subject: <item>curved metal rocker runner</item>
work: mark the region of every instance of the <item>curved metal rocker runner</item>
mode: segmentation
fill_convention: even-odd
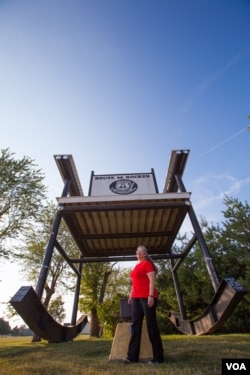
[[[46,340],[56,342],[67,341],[76,337],[87,323],[87,317],[83,316],[76,321],[83,264],[90,262],[135,261],[135,250],[139,244],[144,244],[153,259],[169,259],[179,308],[178,316],[172,312],[168,313],[170,320],[181,332],[192,335],[201,335],[216,331],[232,313],[246,291],[239,283],[232,278],[224,279],[219,282],[212,260],[190,200],[191,193],[187,192],[183,183],[182,178],[189,152],[188,150],[173,150],[171,156],[163,193],[159,193],[153,168],[150,172],[112,175],[96,175],[92,172],[88,197],[84,196],[72,155],[58,155],[54,157],[65,185],[62,194],[58,201],[58,207],[37,285],[36,291],[31,287],[21,287],[11,300],[11,304],[35,333]],[[177,271],[194,245],[198,241],[215,294],[210,304],[201,316],[193,321],[187,320],[179,283]],[[55,248],[58,250],[76,274],[76,284],[71,323],[67,326],[59,324],[51,317],[42,304],[41,300],[48,273],[50,262]],[[79,258],[71,259],[56,239],[62,217],[66,223],[80,250]],[[188,245],[182,253],[174,253],[173,245],[187,215],[192,225],[194,234]]]

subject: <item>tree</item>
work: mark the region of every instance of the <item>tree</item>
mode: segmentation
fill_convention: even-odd
[[[10,334],[11,330],[9,323],[2,318],[0,318],[0,335],[5,335]]]
[[[217,274],[220,280],[227,277],[233,277],[243,285],[248,291],[250,287],[250,262],[249,258],[250,242],[250,208],[247,202],[243,203],[236,198],[230,198],[226,196],[223,202],[226,208],[223,212],[225,220],[220,224],[208,224],[205,219],[201,219],[201,225],[204,234],[205,240],[214,263]],[[203,258],[198,244],[197,243],[179,268],[178,273],[184,304],[188,317],[192,318],[201,314],[212,298],[214,293],[208,274],[205,267]],[[246,294],[231,316],[221,329],[221,331],[232,332],[243,332],[247,331],[250,325],[249,310],[249,294]]]
[[[239,201],[239,199],[226,196],[223,202],[227,208],[223,212],[225,219],[222,230],[222,241],[224,249],[224,256],[225,262],[223,262],[224,267],[220,270],[223,276],[223,277],[232,276],[244,286],[247,291],[250,291],[250,205],[245,201],[244,203]],[[250,302],[250,297],[248,292],[243,299],[223,328],[225,330],[232,332],[249,332],[250,320],[249,316]]]
[[[128,299],[131,289],[131,284],[129,276],[130,269],[120,269],[120,267],[116,267],[118,268],[113,268],[112,272],[109,277],[107,286],[105,291],[105,295],[103,299],[103,302],[98,304],[97,309],[98,317],[101,323],[104,328],[105,335],[110,336],[114,335],[117,324],[121,319],[120,312],[120,299]]]
[[[14,336],[32,336],[32,331],[24,325],[19,326],[21,327],[15,326],[15,327],[11,329],[11,335]]]
[[[14,158],[14,154],[9,151],[9,149],[2,149],[0,156],[0,172],[1,176],[0,183],[0,255],[7,258],[9,255],[11,250],[7,248],[6,242],[12,239],[17,239],[20,235],[24,235],[29,230],[32,223],[38,216],[40,209],[42,200],[45,198],[46,189],[43,183],[44,176],[31,158],[25,156],[19,160]]]
[[[81,285],[81,291],[80,306],[82,310],[90,314],[90,337],[100,337],[102,332],[102,328],[100,320],[98,314],[98,305],[104,302],[105,295],[108,283],[108,281],[115,263],[112,264],[108,263],[94,263],[90,264],[88,263],[84,265],[83,274],[83,279]]]
[[[53,202],[47,202],[47,205],[42,208],[39,219],[26,235],[25,242],[15,255],[22,267],[22,272],[28,280],[35,284],[37,281],[39,273],[46,247],[48,243],[54,218],[56,211],[56,207]],[[66,289],[70,291],[73,272],[59,252],[55,249],[51,262],[48,275],[47,281],[45,285],[44,305],[47,309],[51,298],[54,294],[56,290],[56,286],[60,290]],[[62,221],[58,234],[57,240],[65,250],[69,256],[75,257],[79,251],[64,222]]]
[[[49,307],[48,311],[49,310],[50,315],[54,317],[58,322],[62,322],[65,318],[66,314],[65,313],[64,302],[61,295],[59,295],[50,301]]]
[[[212,252],[215,262],[218,274],[222,278],[231,276],[237,280],[248,290],[250,287],[250,262],[249,258],[250,252],[250,205],[246,202],[244,203],[240,202],[238,198],[231,198],[226,195],[223,201],[226,207],[223,213],[225,219],[220,226],[215,227],[214,225],[208,226],[206,232],[206,240]],[[250,302],[248,293],[245,298]]]

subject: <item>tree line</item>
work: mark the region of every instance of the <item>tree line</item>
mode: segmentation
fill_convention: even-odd
[[[0,191],[0,259],[10,260],[18,263],[24,276],[35,287],[46,247],[48,242],[56,210],[55,204],[47,199],[43,173],[31,158],[25,157],[18,159],[7,149],[3,149],[0,155],[0,168],[1,172]],[[224,222],[215,224],[209,223],[203,217],[200,223],[218,275],[221,279],[225,277],[233,277],[249,291],[250,285],[250,263],[249,259],[250,245],[250,208],[248,202],[241,202],[238,198],[225,196],[223,202],[225,208],[223,212]],[[98,337],[103,334],[113,335],[117,324],[120,320],[120,300],[128,297],[130,290],[129,269],[123,268],[118,264],[113,263],[84,264],[79,305],[79,309],[84,313],[88,314],[90,322],[90,336]],[[214,292],[202,258],[200,249],[197,243],[188,255],[178,271],[182,295],[187,315],[191,320],[200,315],[210,302]],[[55,250],[52,260],[42,300],[45,307],[57,321],[63,322],[65,318],[65,309],[63,296],[67,293],[74,291],[74,274],[59,253]],[[176,331],[168,319],[169,310],[178,310],[176,295],[168,260],[157,261],[159,272],[156,283],[160,293],[158,309],[158,316],[161,333],[172,333]],[[249,312],[250,294],[246,294],[233,314],[220,330],[224,332],[249,332],[250,322]],[[59,241],[70,257],[76,257],[79,251],[63,221],[59,231]],[[188,241],[188,233],[179,236],[174,246],[174,252],[182,251]],[[16,313],[9,306],[9,316]]]
[[[32,336],[33,334],[33,332],[28,328],[24,325],[18,326],[16,326],[12,328],[11,327],[8,321],[7,322],[4,318],[0,318],[0,336],[4,336],[8,335],[15,336]]]

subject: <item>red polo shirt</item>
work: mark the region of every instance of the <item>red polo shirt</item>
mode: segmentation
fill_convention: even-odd
[[[148,298],[149,294],[149,279],[147,275],[147,273],[151,272],[155,272],[152,264],[148,259],[137,264],[131,272],[130,275],[132,282],[132,293],[131,297],[134,298]],[[156,288],[155,287],[153,295],[154,297],[158,297],[158,293]]]

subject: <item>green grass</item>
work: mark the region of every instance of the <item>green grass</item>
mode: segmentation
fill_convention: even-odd
[[[72,342],[56,344],[50,344],[45,341],[37,343],[31,343],[31,337],[20,338],[4,337],[0,337],[0,375],[10,374],[23,375],[72,375],[91,374],[95,375],[106,374],[110,374],[119,375],[124,372],[128,375],[148,375],[149,373],[153,375],[163,374],[172,375],[221,375],[221,358],[250,358],[250,334],[233,334],[231,335],[214,335],[197,337],[180,335],[176,335],[162,336],[166,359],[165,363],[157,365],[152,365],[144,363],[125,365],[120,361],[109,361],[109,355],[112,343],[112,339],[91,339],[85,336],[80,336]]]

